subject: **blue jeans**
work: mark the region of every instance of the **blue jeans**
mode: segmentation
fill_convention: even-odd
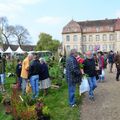
[[[30,83],[32,88],[33,96],[34,97],[38,97],[39,93],[39,75],[34,75],[30,77]]]
[[[75,95],[76,85],[74,84],[75,85],[71,84],[68,84],[68,88],[69,98],[69,103],[70,105],[74,105],[75,103]]]
[[[18,79],[19,89],[21,89],[22,82],[22,78],[20,77],[18,77]]]
[[[0,74],[0,84],[4,85],[5,83],[5,73],[1,73],[3,74]]]
[[[25,95],[26,94],[26,90],[27,80],[29,79],[22,78],[22,94]]]
[[[93,92],[96,87],[97,87],[97,83],[95,75],[94,77],[88,77],[89,87],[90,85],[89,97],[94,97],[94,92]]]

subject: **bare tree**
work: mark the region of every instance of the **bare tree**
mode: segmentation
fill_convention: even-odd
[[[27,29],[22,26],[18,25],[16,26],[15,26],[14,30],[14,34],[17,38],[17,41],[19,45],[25,44],[28,43],[29,44],[30,43],[29,38],[30,40],[30,35]]]
[[[8,21],[6,17],[0,17],[0,30],[2,37],[3,42],[7,44],[7,45],[11,45],[9,43],[15,42],[14,43],[16,42],[20,45],[24,44],[28,44],[31,43],[30,40],[30,35],[27,29],[20,25],[12,26],[13,25],[8,25]]]
[[[7,28],[8,30],[8,21],[6,17],[0,17],[0,29],[1,33],[4,38],[6,44],[7,43],[9,46],[9,40],[8,39],[9,35],[6,34],[6,29],[8,32]]]

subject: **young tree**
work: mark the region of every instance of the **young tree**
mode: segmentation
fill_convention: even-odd
[[[42,33],[39,35],[39,39],[37,43],[36,50],[49,50],[53,52],[57,51],[58,48],[60,44],[61,43],[57,40],[53,40],[51,35],[50,35],[46,33]]]

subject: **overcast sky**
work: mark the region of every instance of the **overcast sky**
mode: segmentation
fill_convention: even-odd
[[[49,34],[53,36],[53,38],[62,41],[62,34],[61,36],[62,29],[71,19],[72,21],[72,19],[77,21],[103,19],[108,18],[108,19],[120,17],[120,0],[0,0],[0,16],[5,16],[8,18],[9,22],[9,24],[15,25],[19,24],[25,26],[23,27],[27,28],[31,35],[34,44],[37,42],[39,33],[44,32]]]

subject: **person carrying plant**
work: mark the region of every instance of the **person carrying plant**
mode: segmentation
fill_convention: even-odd
[[[66,63],[66,78],[68,85],[69,100],[69,105],[72,107],[76,106],[75,101],[76,103],[75,99],[75,96],[76,84],[80,84],[81,82],[82,75],[80,69],[79,65],[76,59],[77,55],[77,50],[76,49],[72,49],[70,53],[70,55],[67,60]]]
[[[95,100],[94,95],[94,91],[97,86],[96,75],[96,69],[95,60],[94,59],[91,51],[87,51],[89,52],[86,52],[86,58],[83,63],[84,69],[84,74],[88,75],[87,76],[88,82],[90,87],[89,94],[89,99],[93,101]]]

